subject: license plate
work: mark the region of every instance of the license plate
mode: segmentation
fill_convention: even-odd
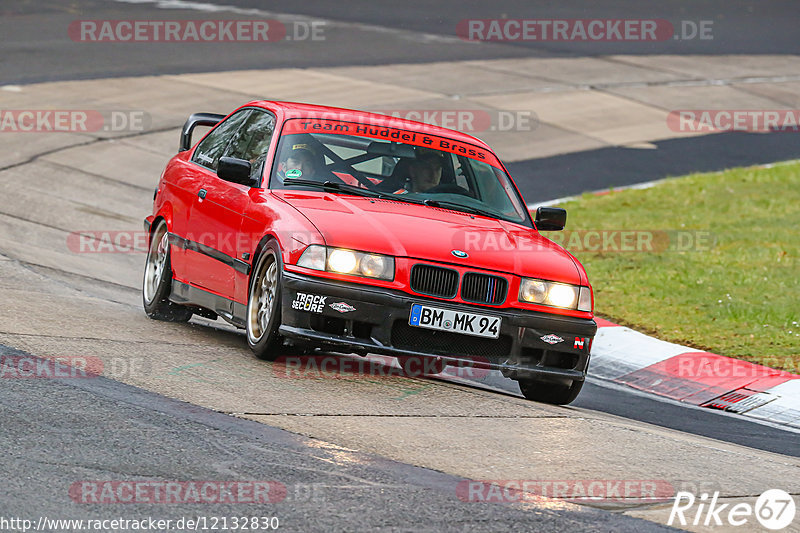
[[[438,308],[414,304],[411,309],[409,325],[436,330],[447,331],[488,338],[498,338],[500,333],[501,318],[490,316]]]

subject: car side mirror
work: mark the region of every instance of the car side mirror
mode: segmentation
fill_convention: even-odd
[[[221,157],[218,162],[217,174],[220,179],[252,187],[257,186],[257,180],[251,177],[251,165],[249,161],[231,157]]]
[[[189,150],[192,145],[192,132],[196,126],[214,126],[220,122],[226,116],[224,115],[208,113],[195,113],[190,116],[185,123],[182,129],[179,150],[181,152]]]
[[[566,209],[549,207],[538,207],[536,212],[535,223],[538,230],[543,231],[559,231],[564,229],[567,217]]]

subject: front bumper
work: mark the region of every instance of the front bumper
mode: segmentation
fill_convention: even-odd
[[[279,333],[294,340],[305,341],[333,351],[353,353],[375,353],[396,356],[436,356],[451,364],[464,364],[500,370],[508,377],[519,380],[540,379],[561,382],[581,381],[585,379],[589,361],[591,344],[597,329],[595,321],[531,311],[487,308],[420,297],[401,292],[283,272],[282,323]],[[502,322],[499,339],[491,339],[412,326],[408,325],[411,306],[416,303],[452,310],[502,317]]]

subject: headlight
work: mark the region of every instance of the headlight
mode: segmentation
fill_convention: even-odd
[[[384,256],[372,254],[363,255],[359,264],[359,269],[362,275],[369,277],[380,277],[387,271],[387,258]]]
[[[545,303],[558,307],[567,308],[576,308],[578,288],[573,286],[556,284],[552,284],[546,296]]]
[[[328,265],[329,269],[339,273],[352,274],[358,264],[357,256],[352,251],[340,249],[335,249],[330,251],[328,259]]]
[[[583,311],[591,311],[591,288],[534,279],[522,278],[519,294],[519,301],[569,309],[575,309]]]
[[[303,253],[297,263],[298,266],[313,269],[386,280],[393,280],[395,267],[393,257],[383,255],[317,245],[310,245]]]
[[[545,301],[547,294],[547,284],[542,281],[531,279],[523,279],[520,290],[519,299],[522,301],[537,303],[542,303]]]

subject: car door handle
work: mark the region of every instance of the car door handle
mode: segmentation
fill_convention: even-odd
[[[207,192],[205,189],[200,189],[198,193],[199,198],[204,199],[206,198]]]

